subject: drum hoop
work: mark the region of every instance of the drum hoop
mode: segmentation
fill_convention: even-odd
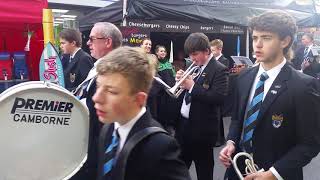
[[[83,109],[89,117],[89,111],[87,107],[82,105],[84,104],[78,99],[70,92],[62,87],[53,83],[41,81],[30,81],[28,82],[20,83],[20,84],[13,86],[7,89],[0,94],[0,102],[7,98],[8,97],[14,94],[19,90],[19,92],[20,92],[31,89],[35,89],[50,88],[66,94],[74,100],[78,105],[80,102],[81,106],[81,107],[85,107]],[[32,86],[32,85],[36,85],[37,86]]]

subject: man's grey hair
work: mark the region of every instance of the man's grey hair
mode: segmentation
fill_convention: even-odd
[[[95,23],[95,25],[99,30],[101,34],[101,36],[106,37],[110,37],[112,40],[112,45],[113,49],[120,47],[122,44],[122,39],[123,39],[121,31],[113,24],[108,22],[97,22],[99,23]]]

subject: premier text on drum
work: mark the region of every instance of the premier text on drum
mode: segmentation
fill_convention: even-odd
[[[30,99],[32,98],[25,99],[20,97],[16,97],[13,105],[11,110],[11,114],[14,114],[12,119],[16,122],[37,123],[47,124],[64,125],[69,125],[69,122],[74,105],[70,102],[56,101],[45,100],[41,99]]]

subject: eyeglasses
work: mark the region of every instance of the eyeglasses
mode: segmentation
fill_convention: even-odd
[[[93,37],[89,37],[89,41],[92,42],[95,40],[102,39],[108,39],[105,37],[95,37],[91,36]]]

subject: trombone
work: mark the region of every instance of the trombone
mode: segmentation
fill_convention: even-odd
[[[199,75],[200,75],[201,71],[200,67],[194,64],[196,63],[194,61],[185,71],[182,76],[176,83],[173,87],[168,86],[168,85],[159,78],[157,77],[155,77],[153,78],[161,84],[164,85],[166,89],[165,89],[168,94],[172,97],[177,99],[184,90],[185,89],[181,88],[181,85],[186,78],[191,74],[193,79]]]
[[[241,180],[245,179],[244,178],[243,175],[239,169],[237,163],[237,159],[242,156],[244,156],[248,159],[245,159],[245,166],[246,164],[245,171],[246,175],[258,172],[263,172],[264,170],[263,168],[259,170],[258,166],[254,163],[253,157],[249,154],[245,152],[240,152],[235,155],[233,159],[230,158],[230,160],[237,174],[240,179]]]

